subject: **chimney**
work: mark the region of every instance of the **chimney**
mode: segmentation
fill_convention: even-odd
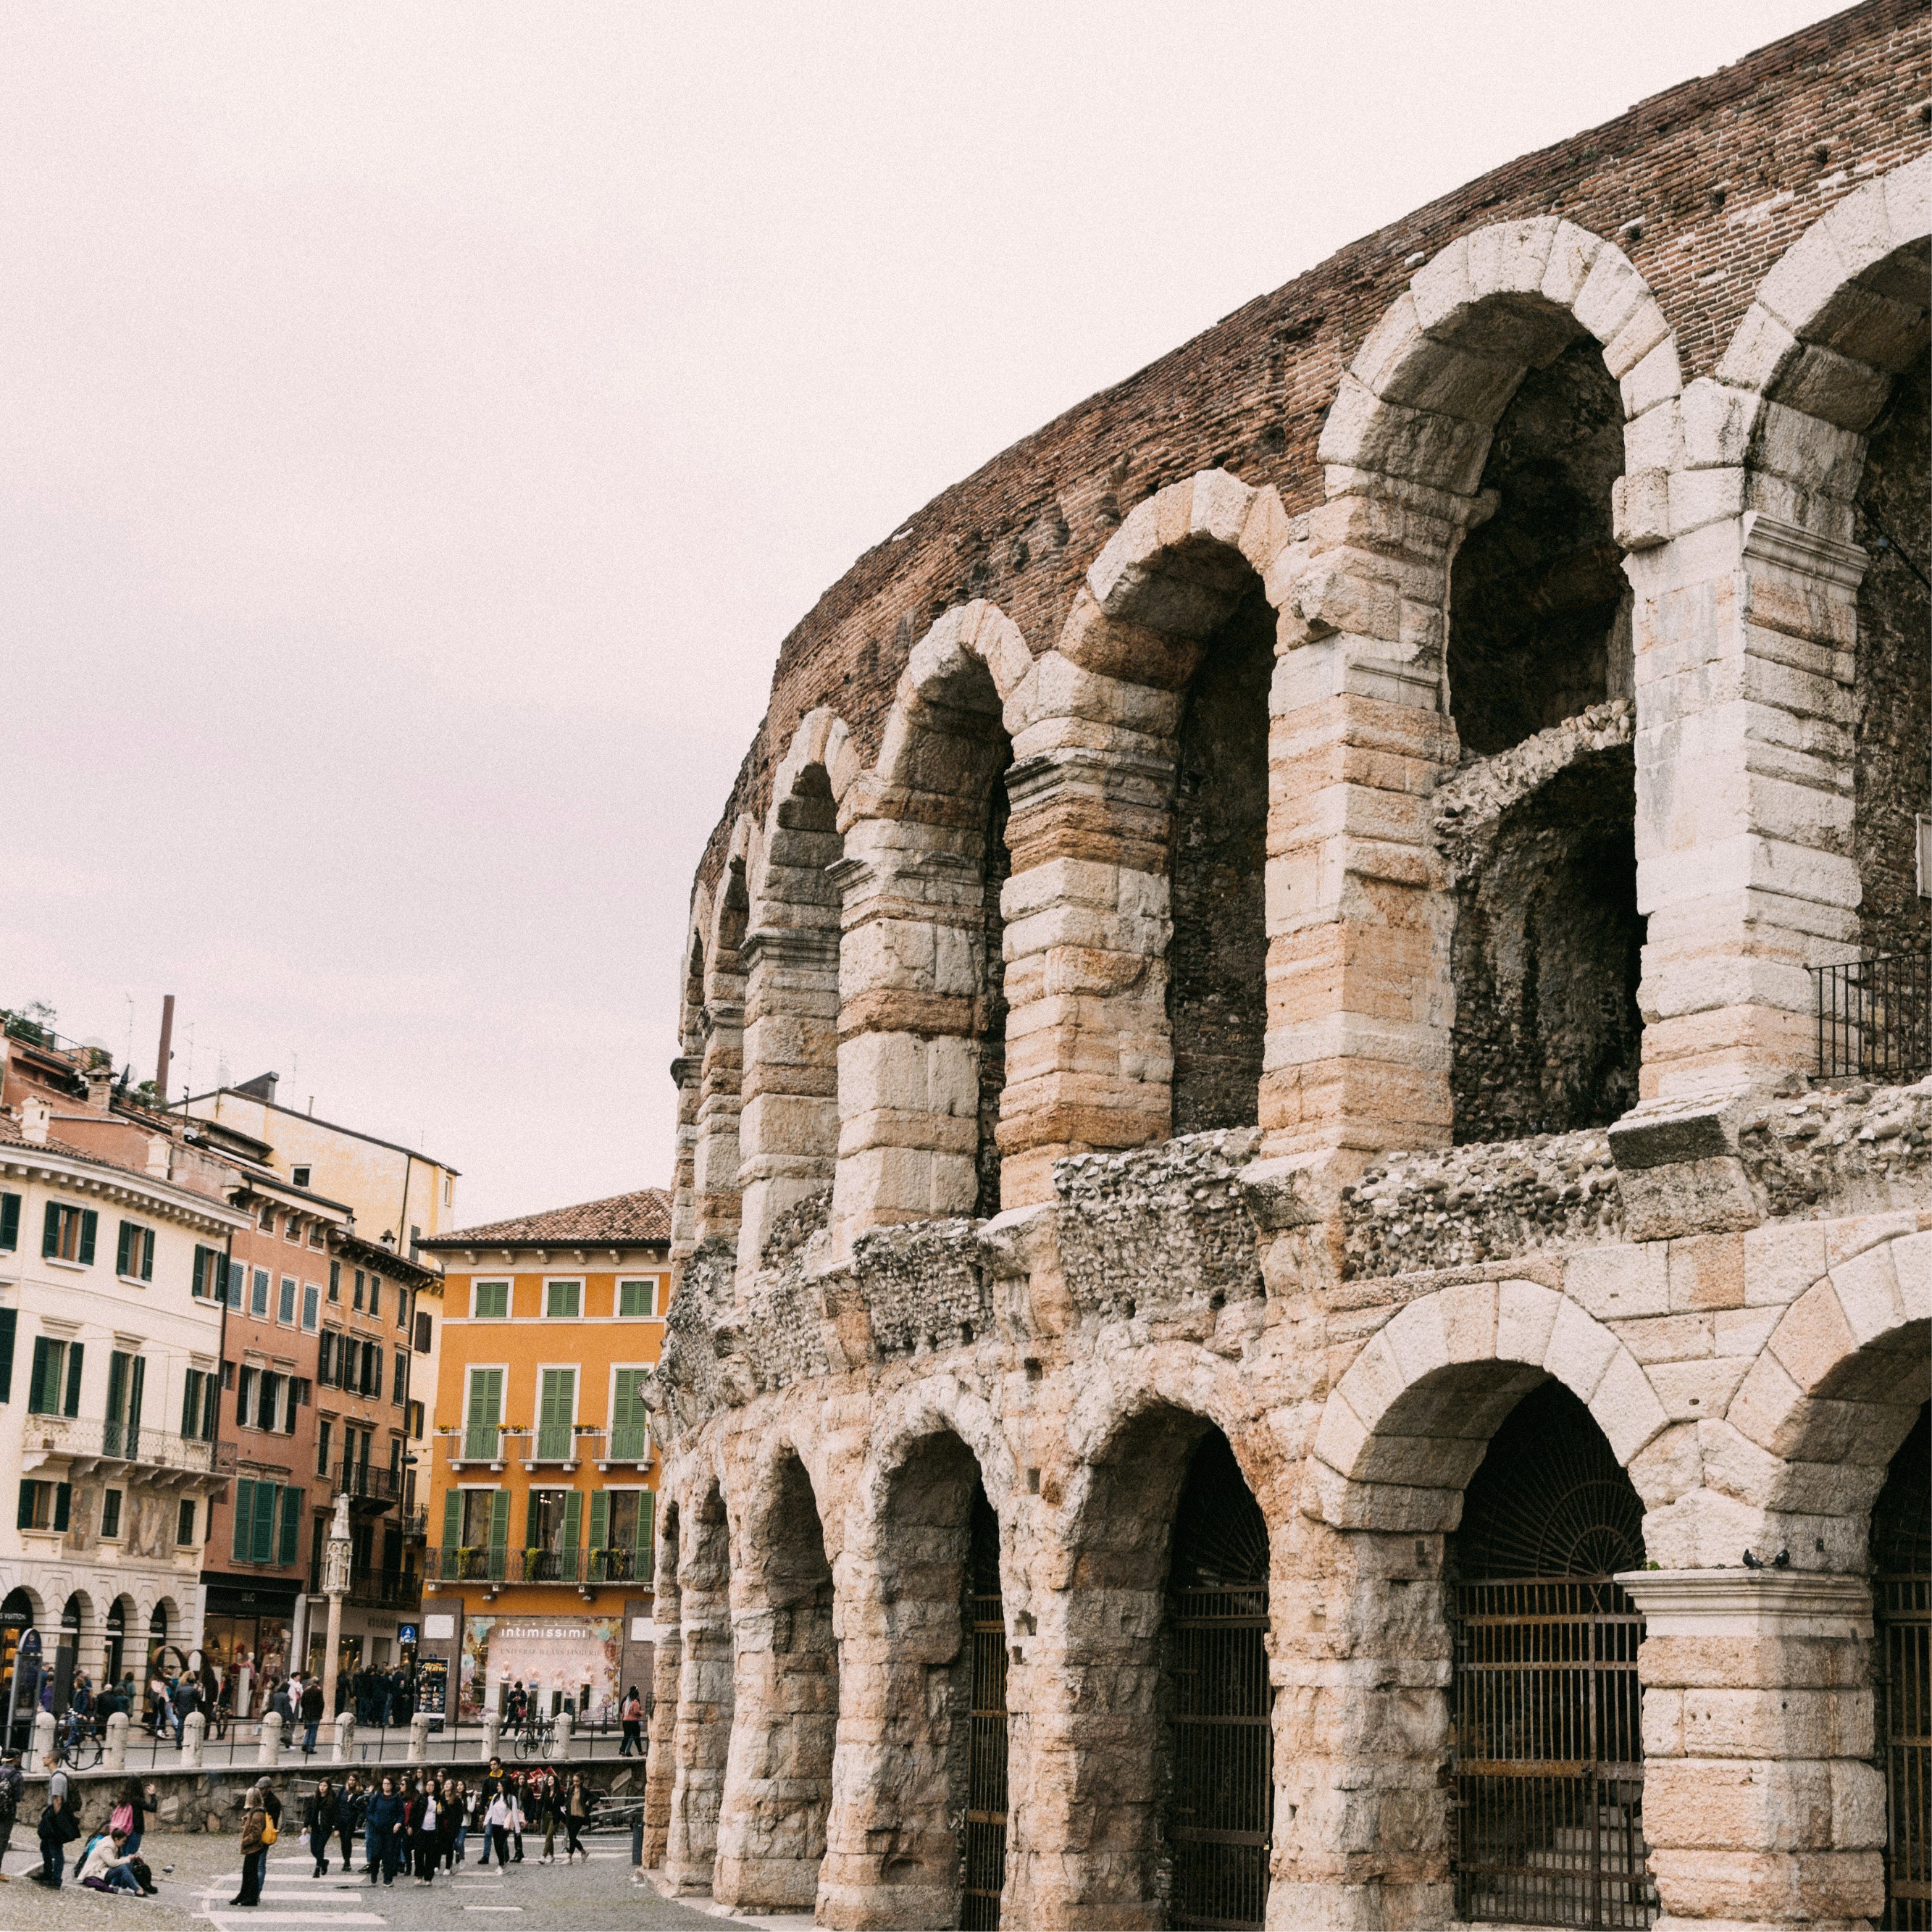
[[[171,1045],[176,997],[170,994],[164,996],[157,1058],[154,1084],[162,1102],[165,1106],[169,1090],[172,1054]]]
[[[237,1094],[271,1104],[274,1104],[279,1076],[272,1071],[260,1075],[240,1084],[233,1090]]]
[[[104,1055],[92,1060],[82,1072],[87,1089],[87,1104],[90,1110],[104,1114],[108,1112],[113,1076],[112,1065]]]
[[[171,1142],[166,1136],[157,1135],[148,1137],[146,1171],[148,1177],[164,1180],[169,1178],[170,1169]]]
[[[29,1095],[23,1100],[21,1109],[22,1137],[32,1144],[44,1146],[48,1141],[51,1109],[46,1100],[38,1094]]]

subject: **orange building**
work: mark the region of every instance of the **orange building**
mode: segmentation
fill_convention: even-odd
[[[668,1202],[662,1190],[651,1190],[427,1239],[445,1265],[443,1335],[429,1458],[428,1534],[418,1661],[426,1670],[429,1708],[474,1718],[515,1682],[536,1688],[542,1707],[605,1714],[629,1685],[649,1689],[652,1632],[651,1570],[657,1468],[643,1394],[662,1348],[669,1284]]]

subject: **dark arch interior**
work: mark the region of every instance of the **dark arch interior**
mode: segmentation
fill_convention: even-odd
[[[1642,1566],[1643,1504],[1587,1407],[1563,1384],[1551,1378],[1525,1396],[1496,1430],[1481,1464],[1466,1487],[1462,1523],[1452,1540],[1453,1573],[1461,1580],[1606,1576]]]
[[[1891,1463],[1886,1484],[1874,1509],[1871,1535],[1873,1569],[1882,1577],[1924,1577],[1932,1574],[1932,1403],[1922,1407],[1917,1420]]]
[[[1004,926],[1000,894],[1012,868],[1006,833],[1010,812],[1006,774],[1011,761],[1010,742],[1002,730],[997,774],[990,790],[983,842],[984,994],[979,1004],[977,1025],[980,1046],[976,1216],[988,1218],[1000,1212],[1000,1155],[996,1133],[1006,1077],[1007,1006],[1004,990]]]
[[[1170,871],[1173,926],[1168,995],[1174,1054],[1173,1124],[1177,1135],[1256,1124],[1266,1023],[1265,868],[1268,780],[1269,691],[1274,665],[1275,619],[1257,576],[1244,563],[1244,587],[1229,614],[1210,634],[1186,695],[1180,724]]]
[[[1480,865],[1459,882],[1453,966],[1457,1001],[1452,1042],[1451,1085],[1456,1142],[1478,1142],[1607,1125],[1637,1102],[1642,1026],[1637,998],[1646,922],[1638,911],[1634,844],[1635,772],[1630,747],[1613,746],[1581,758],[1503,814]]]
[[[1448,647],[1451,710],[1466,753],[1490,756],[1630,687],[1625,580],[1612,530],[1611,486],[1624,470],[1622,399],[1594,338],[1583,335],[1546,367],[1528,372],[1496,424],[1480,484],[1499,496],[1495,514],[1468,535],[1452,566]]]

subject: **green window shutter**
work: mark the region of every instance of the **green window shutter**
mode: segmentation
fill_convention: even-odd
[[[574,1552],[579,1548],[580,1541],[582,1496],[574,1489],[565,1496],[561,1540],[561,1546],[566,1552]]]
[[[56,1532],[65,1532],[69,1527],[71,1496],[71,1484],[62,1481],[56,1485],[52,1526]]]
[[[30,1479],[20,1483],[16,1516],[16,1528],[25,1529],[32,1528],[37,1484]]]
[[[256,1486],[249,1561],[260,1564],[274,1562],[274,1522],[278,1485],[259,1481]]]
[[[17,1328],[17,1310],[10,1308],[0,1310],[0,1403],[10,1402],[12,1373]]]
[[[233,1511],[233,1559],[238,1562],[248,1562],[252,1538],[254,1493],[256,1486],[252,1479],[240,1479],[236,1482]]]
[[[17,1248],[18,1243],[22,1197],[14,1193],[0,1194],[0,1248],[10,1251]]]
[[[52,1346],[46,1336],[37,1336],[34,1342],[30,1378],[28,1409],[30,1413],[47,1413],[46,1394]]]
[[[180,1432],[184,1438],[192,1438],[196,1434],[196,1421],[198,1416],[201,1372],[190,1369],[185,1372]]]
[[[118,1424],[124,1420],[130,1357],[118,1349],[110,1353],[106,1411],[107,1419]]]
[[[452,1550],[460,1545],[462,1532],[462,1492],[453,1487],[446,1492],[442,1541],[446,1550]]]
[[[154,1234],[152,1229],[142,1229],[140,1276],[145,1281],[151,1281],[152,1278],[154,1247]]]
[[[292,1486],[283,1491],[280,1544],[278,1561],[281,1565],[293,1564],[298,1559],[300,1521],[305,1492]]]
[[[538,1546],[539,1491],[532,1489],[526,1492],[526,1530],[524,1544],[526,1550]]]
[[[84,1345],[77,1341],[68,1345],[68,1354],[66,1397],[63,1412],[69,1418],[78,1416],[82,1380]]]
[[[491,1549],[501,1550],[507,1546],[510,1497],[507,1490],[499,1488],[492,1493],[490,1543]]]
[[[127,1411],[125,1419],[130,1430],[139,1429],[142,1417],[146,1363],[145,1356],[136,1355],[133,1358],[130,1366]]]
[[[650,1574],[649,1559],[654,1548],[654,1518],[655,1492],[647,1490],[639,1494],[637,1516],[637,1550],[647,1560],[638,1568],[640,1580]]]
[[[217,1434],[219,1372],[210,1372],[204,1378],[201,1439],[213,1442]]]
[[[50,1202],[45,1208],[42,1252],[44,1257],[54,1257],[58,1253],[61,1210],[57,1204]]]
[[[118,1225],[117,1247],[117,1272],[123,1276],[130,1273],[130,1247],[136,1231],[129,1222],[122,1220]]]
[[[592,1493],[588,1546],[593,1550],[602,1550],[607,1545],[610,1497],[608,1492],[602,1490]]]
[[[86,1208],[82,1212],[78,1260],[83,1264],[92,1264],[95,1258],[98,1216],[97,1210]]]

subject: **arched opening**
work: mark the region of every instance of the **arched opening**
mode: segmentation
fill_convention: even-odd
[[[734,1236],[740,1219],[740,1120],[744,1031],[746,976],[742,949],[750,909],[742,859],[732,860],[727,869],[704,989],[702,1054],[694,1166],[697,1240]]]
[[[976,1216],[988,1219],[1000,1211],[1000,1156],[997,1132],[1006,1078],[1008,1007],[1005,992],[1002,892],[1012,870],[1006,835],[1010,811],[1006,774],[1011,761],[1011,746],[1003,734],[997,772],[990,788],[982,847],[983,992],[976,1028],[979,1052]]]
[[[655,1868],[665,1862],[672,1801],[682,1679],[681,1601],[678,1584],[680,1516],[677,1504],[673,1500],[664,1505],[653,1570],[652,1622],[657,1634],[652,1653],[652,1699],[648,1716],[644,1802],[643,1859],[645,1867]]]
[[[774,1475],[761,1533],[748,1538],[757,1558],[741,1586],[742,1600],[734,1620],[735,1670],[734,1734],[721,1822],[716,1898],[740,1910],[810,1911],[816,1898],[826,1840],[839,1705],[838,1660],[833,1624],[833,1580],[815,1496],[800,1460],[788,1453]]]
[[[1932,1406],[1926,1406],[1894,1457],[1873,1514],[1872,1545],[1878,1694],[1876,1733],[1887,1802],[1884,1927],[1902,1928],[1932,1925]]]
[[[90,1606],[85,1596],[75,1592],[67,1597],[61,1612],[56,1638],[54,1671],[56,1708],[64,1710],[70,1696],[73,1679],[80,1665],[80,1650]]]
[[[1614,1574],[1642,1567],[1643,1506],[1632,1484],[1587,1408],[1562,1383],[1547,1379],[1518,1402],[1498,1428],[1466,1491],[1461,1525],[1450,1540],[1448,1569],[1454,1652],[1452,1718],[1456,1803],[1454,1863],[1457,1910],[1462,1918],[1498,1923],[1594,1927],[1648,1926],[1659,1908],[1646,1867],[1642,1820],[1642,1754],[1637,1660],[1642,1619]]]
[[[1174,1550],[1168,1590],[1164,1692],[1172,1730],[1166,1828],[1172,1861],[1167,1923],[1178,1928],[1262,1928],[1268,1894],[1273,1811],[1272,1696],[1268,1661],[1269,1545],[1266,1523],[1223,1435],[1210,1430],[1196,1449],[1174,1514]]]
[[[734,1660],[730,1595],[731,1551],[728,1522],[722,1492],[714,1483],[694,1513],[689,1546],[678,1577],[682,1656],[673,1790],[666,1861],[668,1878],[679,1892],[703,1892],[710,1890],[717,1849],[718,1819],[732,1729],[734,1705]]]
[[[34,1598],[24,1588],[15,1588],[0,1603],[0,1696],[9,1697],[14,1720],[11,1735],[4,1740],[7,1748],[22,1750],[30,1735],[33,1713],[37,1708],[40,1652]],[[34,1641],[22,1645],[29,1630],[37,1630]]]
[[[1202,544],[1193,569],[1210,573],[1226,610],[1206,633],[1198,666],[1186,688],[1179,731],[1169,870],[1173,936],[1169,949],[1168,1008],[1174,1055],[1173,1122],[1176,1135],[1256,1124],[1267,1022],[1267,940],[1264,894],[1268,829],[1270,690],[1275,663],[1275,617],[1258,574],[1238,553],[1216,544]]]
[[[976,1482],[970,1518],[965,1618],[971,1652],[968,1698],[968,1766],[962,1859],[962,1932],[993,1932],[1000,1924],[1005,1874],[1008,1804],[1007,1650],[1000,1572],[998,1521],[981,1486]]]
[[[1630,594],[1612,528],[1611,489],[1624,470],[1624,404],[1598,344],[1566,316],[1540,308],[1536,327],[1548,333],[1495,428],[1480,482],[1496,508],[1460,544],[1450,573],[1448,650],[1449,698],[1463,761],[1442,796],[1457,812],[1451,1085],[1456,1141],[1474,1142],[1608,1124],[1636,1102],[1642,1027],[1636,999],[1645,928],[1636,904]]]
[[[1932,656],[1925,644],[1932,626],[1932,483],[1928,483],[1928,394],[1932,374],[1927,356],[1927,289],[1932,282],[1932,244],[1922,242],[1895,253],[1864,275],[1848,293],[1882,303],[1898,338],[1888,361],[1904,364],[1868,432],[1866,458],[1853,507],[1852,534],[1868,558],[1857,592],[1858,636],[1853,671],[1853,852],[1859,879],[1859,940],[1867,954],[1924,956],[1932,939],[1932,902],[1921,896],[1917,865],[1917,819],[1932,810]]]
[[[987,1720],[995,1681],[978,1665],[980,1592],[989,1560],[997,1576],[997,1530],[973,1451],[948,1430],[917,1440],[886,1479],[872,1534],[875,1555],[866,1586],[842,1614],[859,1644],[842,1694],[868,1719],[848,1732],[820,1913],[832,1907],[830,1922],[862,1922],[914,1929],[997,1923],[999,1903],[986,1814],[1004,1809],[982,1801],[994,1790],[1004,1795],[1005,1725]]]
[[[127,1639],[129,1624],[136,1613],[132,1600],[124,1595],[114,1600],[106,1617],[103,1669],[103,1687],[119,1682],[128,1666]]]

